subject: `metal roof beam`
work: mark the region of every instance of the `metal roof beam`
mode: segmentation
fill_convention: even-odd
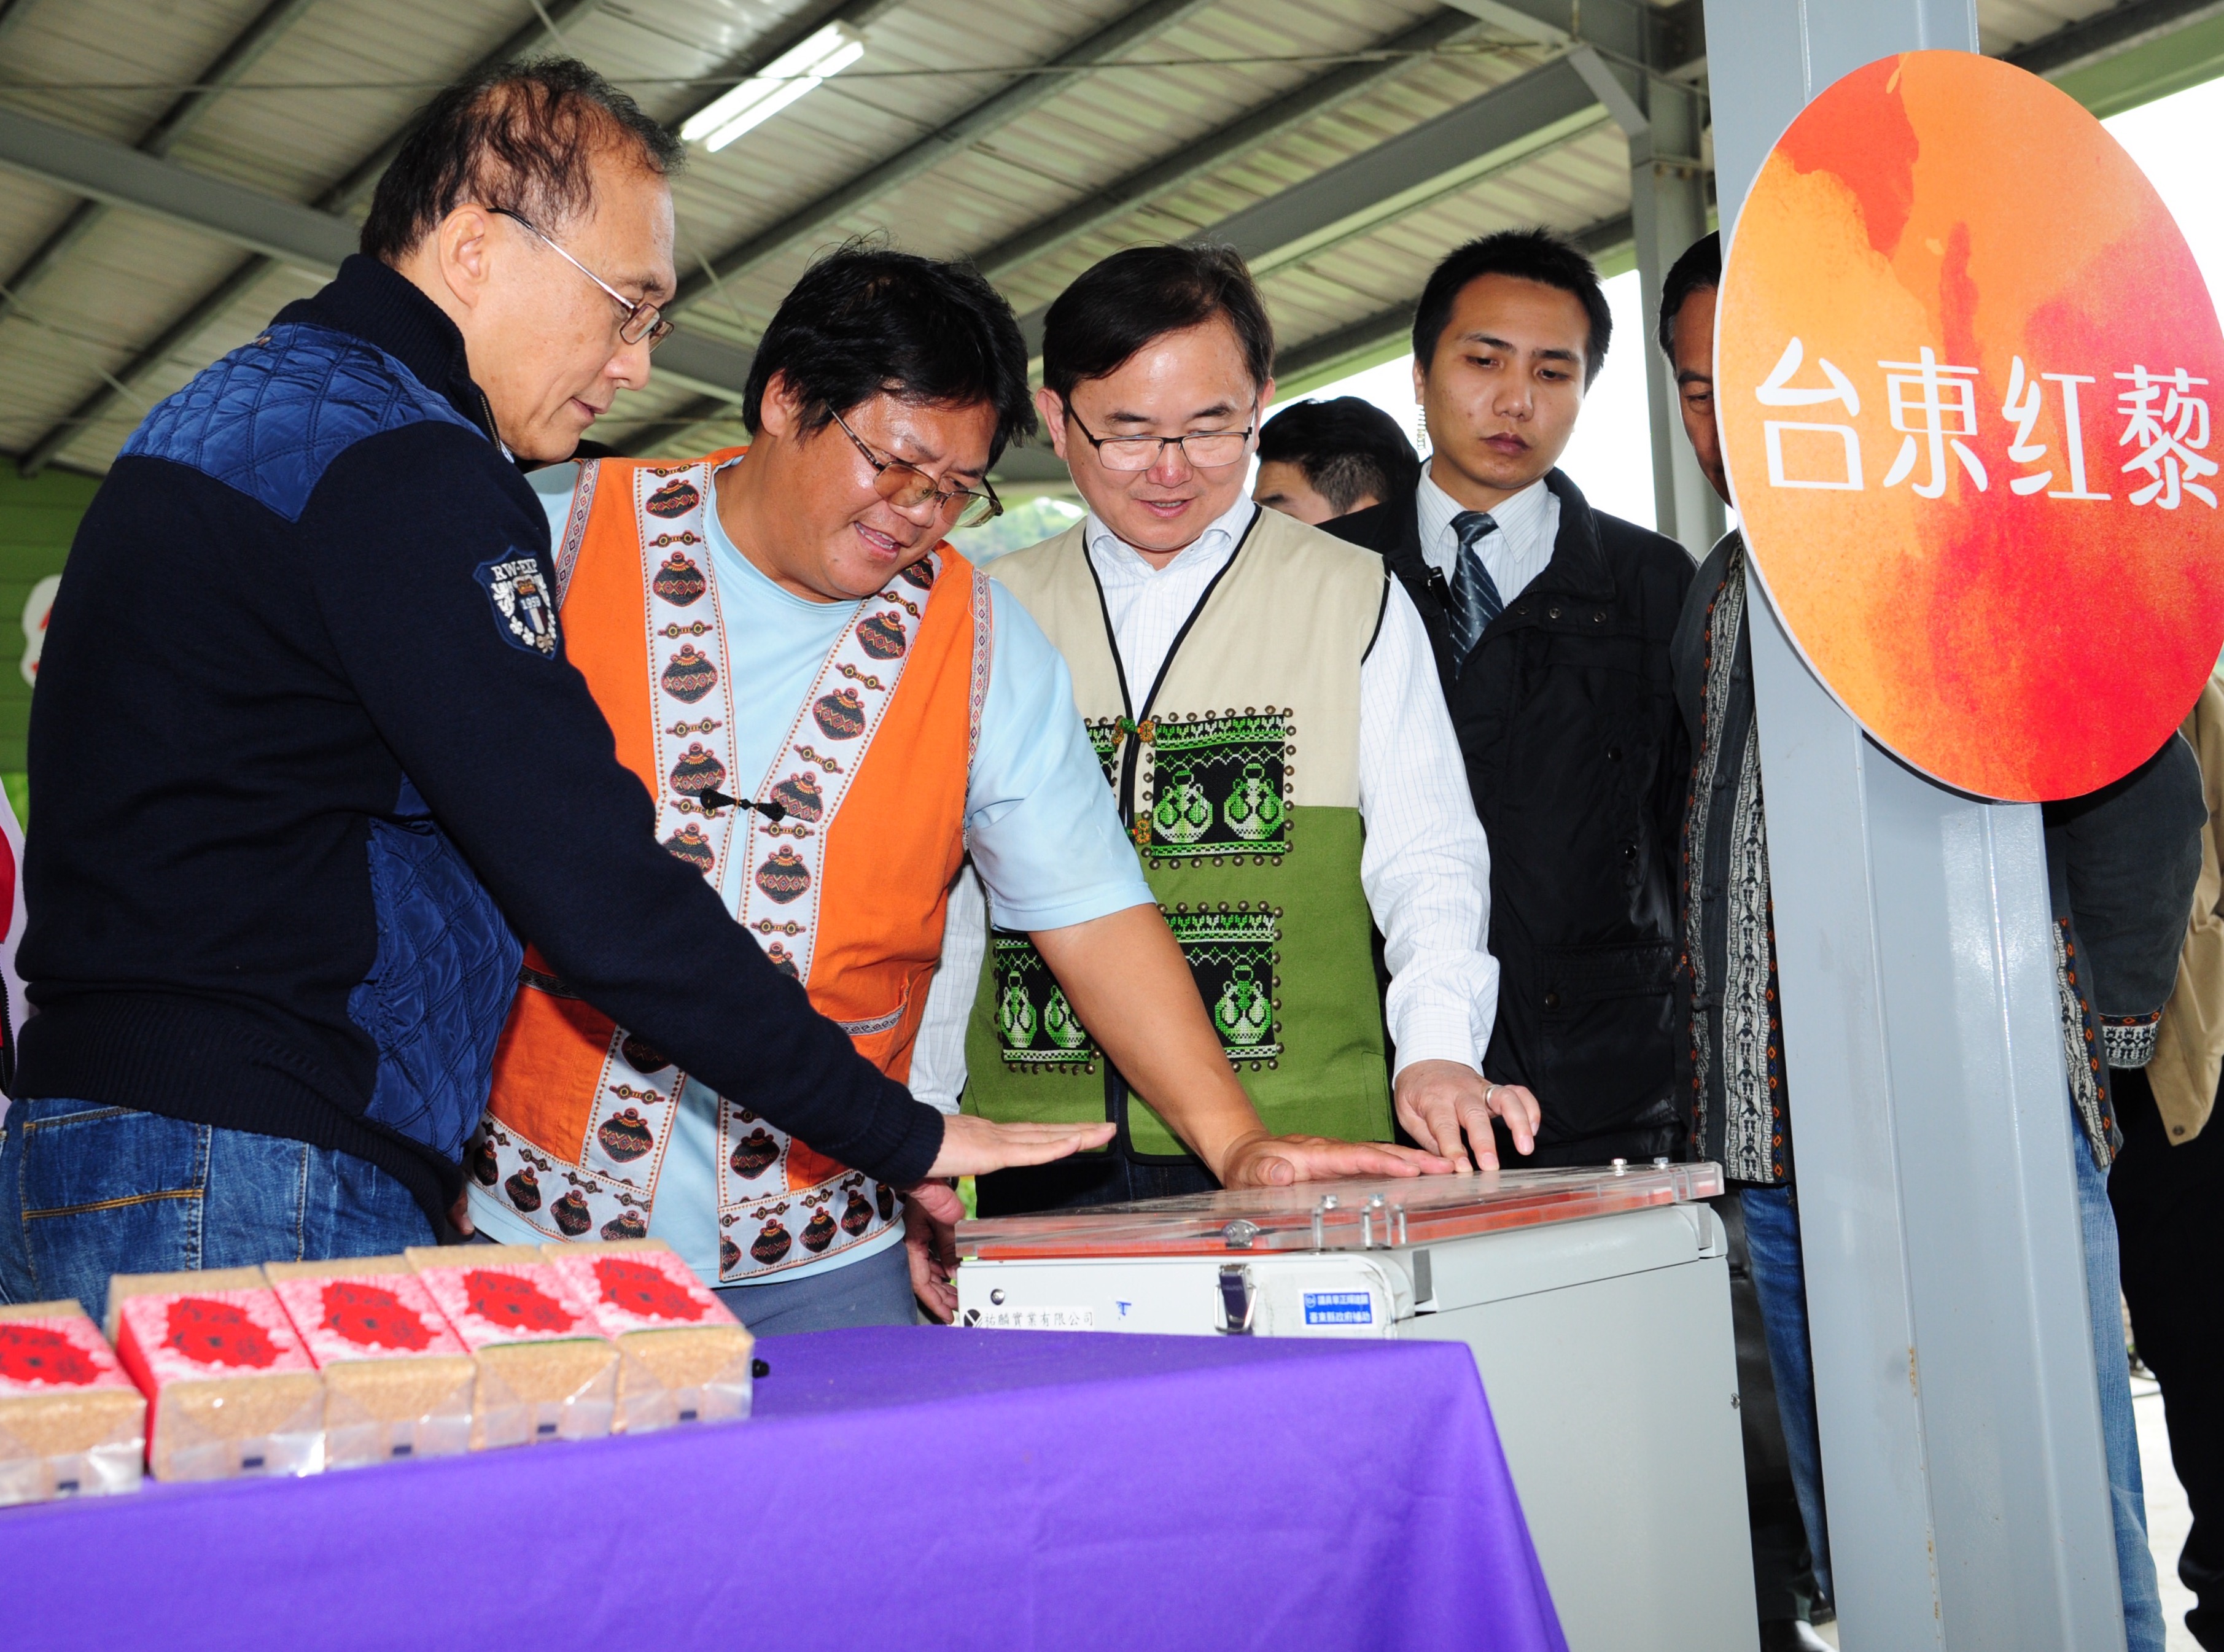
[[[161,366],[280,262],[299,262],[298,256],[260,248],[195,301],[151,344],[144,347],[27,449],[16,463],[21,475],[35,476],[88,425],[104,415],[121,393]],[[583,20],[598,9],[602,0],[532,0],[532,18],[463,73],[473,75],[524,54],[555,31]],[[241,189],[237,193],[301,211],[326,215],[345,212],[368,194],[399,149],[408,129],[406,124],[307,207]],[[165,180],[174,173],[193,182],[186,186],[229,190],[238,188],[160,161]],[[340,256],[356,249],[357,232],[342,222],[346,244]],[[110,200],[110,204],[139,206],[142,203]],[[151,174],[132,173],[142,185]],[[36,173],[36,167],[18,165],[17,169]],[[136,152],[112,144],[127,157]],[[332,264],[310,264],[311,268],[332,268]],[[69,136],[94,143],[79,134],[67,133]],[[16,9],[21,10],[28,0],[16,0]],[[93,191],[79,191],[104,199]],[[250,201],[245,210],[258,211]]]
[[[227,45],[201,77],[194,89],[179,97],[142,136],[136,147],[143,154],[162,157],[213,107],[218,99],[267,52],[313,0],[274,0]],[[63,221],[0,286],[0,318],[9,312],[108,212],[108,204],[98,199],[80,199]],[[20,16],[24,8],[20,3],[9,16]]]
[[[79,191],[99,202],[146,212],[216,236],[269,259],[320,274],[330,274],[357,245],[358,231],[348,219],[205,175],[112,142],[0,109],[0,165]],[[737,400],[746,380],[751,352],[704,335],[675,332],[658,353],[659,368]]]
[[[1090,68],[1120,55],[1211,4],[1213,0],[1144,0],[1045,66],[1052,72],[1028,74],[968,109],[926,136],[710,260],[710,270],[684,278],[667,312],[678,312],[713,291],[717,282],[750,271],[838,219],[931,171],[1061,92]]]
[[[243,28],[199,78],[196,86],[178,98],[141,140],[137,147],[145,153],[164,156],[212,110],[218,99],[250,70],[307,9],[313,0],[270,0],[261,13]]]
[[[1091,192],[1078,204],[1014,233],[976,257],[976,263],[992,281],[1127,215],[1153,198],[1185,186],[1231,160],[1271,142],[1322,114],[1383,85],[1410,70],[1409,58],[1479,32],[1482,25],[1465,10],[1448,7],[1381,43],[1376,49],[1398,54],[1380,61],[1357,63],[1330,71],[1183,147],[1178,152]]]
[[[1355,361],[1410,335],[1418,300],[1409,300],[1290,349],[1277,352],[1276,379],[1286,384],[1296,382],[1347,360]],[[1571,234],[1566,238],[1595,260],[1630,248],[1634,239],[1633,215],[1625,212]]]
[[[974,260],[992,280],[1119,218],[1152,197],[1182,186],[1235,156],[1268,142],[1320,113],[1390,80],[1410,66],[1399,58],[1380,63],[1364,63],[1334,70],[1183,148],[1181,152],[1092,192],[1087,199],[1008,238]],[[1447,8],[1382,43],[1382,49],[1406,54],[1426,50],[1476,30],[1478,22],[1464,12]],[[658,425],[675,436],[728,410],[713,396],[679,407]],[[669,342],[659,358],[660,371],[673,346]],[[736,354],[745,358],[752,353],[736,345]]]
[[[1234,245],[1260,274],[1293,261],[1332,242],[1362,231],[1499,168],[1513,164],[1608,118],[1593,90],[1564,57],[1529,73],[1210,226],[1189,238]],[[723,415],[726,408],[704,401],[686,405],[659,423],[675,438],[695,424]],[[1031,355],[1039,355],[1046,305],[1020,318]],[[1016,451],[1000,463],[999,475],[1020,461]]]
[[[197,172],[119,143],[0,108],[0,165],[106,205],[125,207],[209,233],[281,262],[314,270],[329,270],[356,248],[357,232],[353,225],[329,213]]]
[[[1607,118],[1596,95],[1564,57],[1515,79],[1211,225],[1187,239],[1233,246],[1261,274],[1412,210],[1427,200],[1529,156]],[[1031,353],[1039,353],[1046,305],[1020,318]]]
[[[2224,12],[2224,0],[2125,0],[2113,8],[2071,23],[2004,54],[2004,60],[2044,77],[2053,78],[2090,65]]]
[[[1642,0],[1450,0],[1452,4],[1507,34],[1553,49],[1585,43],[1628,61],[1663,72],[1687,66],[1704,56],[1703,5],[1690,3],[1659,7]]]

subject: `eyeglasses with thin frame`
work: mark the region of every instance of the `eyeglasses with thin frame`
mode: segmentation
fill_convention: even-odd
[[[1256,423],[1240,431],[1216,431],[1191,432],[1178,436],[1147,436],[1099,438],[1087,429],[1069,401],[1065,406],[1065,419],[1091,444],[1107,470],[1137,473],[1154,468],[1167,445],[1180,447],[1190,464],[1200,468],[1217,468],[1236,463],[1246,457]]]
[[[950,527],[973,527],[1001,514],[1003,508],[991,484],[983,479],[982,490],[944,488],[938,481],[904,461],[881,457],[854,432],[838,413],[831,415],[875,473],[875,492],[897,509],[911,509],[932,498],[938,515],[954,516]]]
[[[500,206],[485,209],[495,215],[510,219],[572,264],[611,299],[622,313],[617,333],[622,342],[629,345],[646,343],[652,352],[670,334],[674,325],[662,317],[660,306],[647,300],[631,300],[603,280],[554,240],[518,212]]]

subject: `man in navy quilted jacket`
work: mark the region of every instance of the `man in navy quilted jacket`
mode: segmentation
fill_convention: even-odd
[[[518,466],[565,458],[620,390],[644,386],[673,276],[672,137],[583,65],[542,59],[446,91],[429,104],[376,192],[361,245],[334,281],[155,409],[129,442],[81,524],[52,616],[32,719],[24,969],[33,1005],[0,1151],[0,1302],[76,1296],[98,1317],[111,1275],[382,1252],[454,1236],[461,1151],[479,1115],[526,938],[578,993],[704,1080],[846,1164],[896,1185],[1043,1160],[1105,1140],[1109,1128],[1000,1127],[938,1113],[880,1075],[763,955],[696,872],[655,845],[651,799],[628,770],[559,633],[547,518]]]

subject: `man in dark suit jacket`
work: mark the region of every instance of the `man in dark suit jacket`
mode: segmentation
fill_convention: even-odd
[[[1677,542],[1593,509],[1556,465],[1605,356],[1612,318],[1589,260],[1546,231],[1495,234],[1455,249],[1434,271],[1419,302],[1413,333],[1416,399],[1424,407],[1434,451],[1417,490],[1323,525],[1326,532],[1379,551],[1411,594],[1427,626],[1492,856],[1490,948],[1502,967],[1499,1012],[1485,1069],[1493,1081],[1527,1085],[1544,1111],[1534,1155],[1521,1160],[1501,1140],[1502,1163],[1562,1165],[1679,1154],[1684,1134],[1679,1077],[1687,1036],[1674,971],[1680,938],[1676,855],[1690,758],[1670,676],[1669,646],[1694,567]]]

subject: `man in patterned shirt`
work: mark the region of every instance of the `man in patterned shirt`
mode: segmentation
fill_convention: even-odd
[[[816,262],[783,303],[758,347],[743,412],[751,445],[688,461],[603,459],[543,469],[530,480],[549,520],[565,634],[626,763],[657,804],[656,839],[704,877],[739,925],[883,1073],[916,1082],[913,1052],[943,936],[945,894],[965,853],[1046,965],[1046,996],[1086,1016],[1124,1066],[1147,1075],[1181,1134],[1229,1185],[1450,1168],[1408,1151],[1269,1136],[1229,1070],[1114,816],[1058,655],[1016,602],[976,571],[942,536],[998,508],[984,475],[1008,438],[1030,427],[1024,343],[1006,302],[971,269],[883,249],[850,247]],[[944,1186],[903,1193],[776,1126],[748,1088],[712,1089],[578,998],[531,953],[496,1061],[488,1125],[471,1151],[474,1222],[490,1236],[528,1242],[648,1234],[663,1238],[761,1334],[910,1321],[914,1291],[942,1318],[955,1308],[945,1268],[956,1196]]]
[[[1745,546],[1733,530],[1701,565],[1677,629],[1671,660],[1695,756],[1684,827],[1685,968],[1690,987],[1695,1156],[1719,1161],[1738,1194],[1792,1472],[1819,1585],[1830,1591],[1829,1552],[1788,1107],[1747,610],[1761,596],[1747,583]],[[2107,1193],[2107,1166],[2123,1138],[2112,1113],[2110,1069],[2144,1068],[2154,1054],[2156,1025],[2176,980],[2177,957],[2201,865],[2200,834],[2208,819],[2197,761],[2176,734],[2144,766],[2096,793],[2044,806],[2069,1095],[2079,1132],[2072,1152],[2128,1644],[2136,1652],[2160,1652],[2164,1636],[2145,1517],[2120,1315],[2117,1233]],[[1711,369],[1722,255],[1718,235],[1688,248],[1665,281],[1659,339],[1675,368],[1684,426],[1710,482],[1728,501]]]

